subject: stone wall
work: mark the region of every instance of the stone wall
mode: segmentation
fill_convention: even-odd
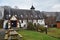
[[[3,28],[3,20],[0,20],[0,28]]]

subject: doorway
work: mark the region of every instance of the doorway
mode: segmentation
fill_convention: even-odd
[[[12,20],[11,23],[11,27],[17,27],[17,20]]]

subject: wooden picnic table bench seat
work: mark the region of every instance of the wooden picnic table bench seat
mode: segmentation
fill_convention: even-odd
[[[21,37],[20,38],[24,37],[20,34],[17,35]]]
[[[8,40],[8,34],[6,34],[4,38],[6,40]]]

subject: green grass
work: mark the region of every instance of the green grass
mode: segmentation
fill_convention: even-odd
[[[60,29],[56,28],[49,28],[48,31],[48,35],[58,38],[60,38]]]
[[[23,36],[23,40],[59,40],[59,39],[46,35],[46,34],[34,31],[25,30],[21,30],[17,32]]]

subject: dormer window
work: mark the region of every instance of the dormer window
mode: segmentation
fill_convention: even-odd
[[[23,18],[23,15],[20,16]]]
[[[31,17],[33,17],[32,14]]]
[[[11,17],[10,13],[9,16],[10,17]]]
[[[17,15],[14,16],[17,17]]]
[[[28,17],[28,15],[25,16]]]
[[[37,17],[37,15],[34,16]]]

